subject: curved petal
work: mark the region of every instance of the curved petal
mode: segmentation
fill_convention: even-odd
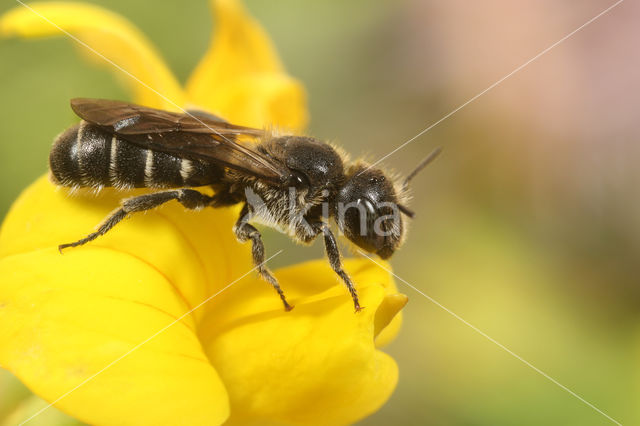
[[[178,424],[190,417],[192,424],[219,424],[228,416],[228,407],[226,391],[217,374],[204,355],[190,317],[169,327],[185,310],[182,302],[167,285],[165,277],[147,264],[126,254],[105,248],[93,247],[61,257],[54,247],[3,258],[0,263],[0,321],[3,325],[0,335],[0,363],[11,371],[36,393],[51,402],[71,391],[56,404],[58,408],[83,421],[102,424],[139,424],[142,417],[147,424]]]
[[[187,94],[189,102],[212,112],[221,113],[231,122],[256,127],[275,125],[299,132],[307,123],[306,100],[304,89],[300,83],[287,75],[268,36],[259,24],[247,12],[238,0],[211,0],[217,24],[213,37],[211,46],[187,83]]]
[[[165,63],[155,49],[142,33],[126,19],[101,7],[83,3],[59,2],[29,4],[29,8],[20,6],[10,10],[0,17],[0,36],[18,36],[28,38],[63,34],[61,30],[68,32],[114,63],[178,105],[184,105],[184,94],[179,84]],[[132,91],[134,101],[148,106],[173,110],[177,109],[174,105],[112,65],[104,62],[104,60],[84,46],[79,46],[81,52],[91,58],[107,65],[109,69],[125,80]]]
[[[346,266],[358,286],[364,310],[354,314],[352,300],[325,260],[310,262],[275,271],[285,292],[295,307],[291,312],[283,312],[279,301],[265,283],[251,279],[242,280],[214,301],[201,325],[201,340],[212,363],[220,373],[230,395],[231,409],[230,423],[342,424],[351,423],[375,411],[388,399],[397,382],[397,366],[392,358],[374,347],[376,317],[386,298],[398,293],[389,275],[365,259],[347,261]],[[393,309],[383,306],[385,317]]]
[[[236,209],[207,209],[196,212],[186,210],[174,200],[151,212],[135,214],[120,223],[110,232],[85,246],[66,250],[58,257],[63,258],[91,248],[100,247],[125,253],[152,266],[166,278],[167,283],[182,300],[185,307],[194,307],[205,298],[251,268],[249,247],[238,244],[231,230],[237,216]],[[42,177],[25,190],[12,207],[3,224],[0,236],[0,258],[46,248],[55,249],[59,244],[78,240],[94,230],[120,203],[123,198],[139,195],[142,191],[123,192],[105,188],[98,196],[88,191],[79,191],[71,196],[66,188],[57,188],[48,181],[46,177]],[[193,313],[196,317],[201,314],[199,310]]]
[[[397,315],[408,302],[408,298],[405,294],[393,293],[385,296],[377,310],[374,321],[374,331],[376,347],[381,348],[389,344],[397,335],[400,329],[402,322],[402,315]]]

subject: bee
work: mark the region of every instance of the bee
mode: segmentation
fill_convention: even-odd
[[[217,116],[198,111],[176,113],[113,100],[78,98],[71,100],[71,108],[83,120],[56,138],[49,157],[51,180],[58,186],[127,189],[145,187],[156,191],[123,200],[120,207],[106,218],[96,231],[74,242],[59,245],[59,250],[83,245],[103,235],[129,215],[155,208],[174,199],[188,209],[215,208],[243,204],[233,231],[240,242],[251,241],[253,262],[259,275],[274,287],[287,311],[293,309],[274,275],[264,264],[265,251],[260,232],[252,223],[261,223],[285,233],[298,243],[309,244],[322,235],[330,265],[347,287],[357,312],[361,309],[355,285],[343,267],[337,242],[328,222],[333,219],[341,233],[355,245],[384,259],[389,258],[405,239],[406,227],[401,216],[413,217],[413,212],[406,207],[409,180],[438,154],[439,149],[425,159],[404,182],[361,161],[352,162],[340,149],[312,137],[291,135],[279,135],[274,132],[231,124]],[[211,186],[214,195],[206,195],[195,188]]]

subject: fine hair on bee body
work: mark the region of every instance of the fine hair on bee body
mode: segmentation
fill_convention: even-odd
[[[404,241],[407,227],[403,217],[414,217],[408,207],[410,179],[438,154],[437,150],[425,159],[404,181],[380,168],[372,167],[362,160],[352,162],[341,148],[308,136],[282,135],[270,130],[261,130],[232,124],[216,116],[203,112],[175,113],[112,100],[77,98],[71,100],[71,107],[83,120],[56,137],[49,159],[52,182],[58,185],[73,188],[89,187],[97,191],[105,187],[120,189],[149,188],[152,192],[123,200],[120,207],[108,216],[96,231],[77,241],[59,245],[60,250],[85,244],[104,234],[130,214],[150,210],[174,199],[190,210],[243,204],[233,230],[239,242],[251,242],[253,262],[259,275],[275,288],[286,310],[292,309],[276,278],[264,264],[265,252],[260,233],[253,223],[260,223],[283,232],[298,243],[309,244],[321,235],[330,266],[347,287],[357,312],[361,309],[355,285],[344,269],[335,236],[329,225],[332,219],[349,242],[367,252],[377,254],[384,259],[389,258]],[[208,195],[196,189],[209,186],[214,195]],[[255,139],[255,143],[246,143],[247,138]]]

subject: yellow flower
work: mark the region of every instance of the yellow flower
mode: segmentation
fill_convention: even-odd
[[[397,382],[397,367],[392,358],[377,349],[395,337],[406,297],[398,294],[390,276],[367,260],[350,260],[345,263],[358,287],[365,310],[354,315],[352,301],[323,259],[275,271],[295,309],[286,313],[269,285],[251,274],[250,247],[236,242],[231,230],[239,209],[211,209],[194,213],[172,204],[144,215],[135,216],[92,244],[59,255],[57,245],[84,235],[118,205],[123,194],[107,189],[98,196],[69,197],[65,191],[56,191],[44,176],[23,192],[7,216],[0,233],[0,364],[46,401],[55,402],[57,408],[79,420],[93,424],[144,424],[351,423],[375,411],[387,400]],[[134,102],[172,110],[175,105],[195,106],[223,116],[235,123],[259,127],[272,124],[298,132],[306,123],[305,95],[301,85],[286,74],[265,32],[236,0],[212,1],[218,24],[210,48],[183,90],[146,38],[128,20],[96,6],[76,3],[31,4],[35,11],[75,36],[171,100],[167,101],[132,79],[128,80]],[[0,17],[0,34],[27,37],[59,35],[60,31],[27,8],[19,7]],[[172,326],[164,328],[231,283],[235,283]]]

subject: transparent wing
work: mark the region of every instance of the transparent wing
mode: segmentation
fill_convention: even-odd
[[[246,144],[235,140],[239,135],[259,138],[265,135],[263,130],[234,125],[214,116],[187,114],[165,111],[120,101],[84,98],[71,99],[71,108],[81,118],[121,138],[137,145],[187,158],[198,158],[251,174],[263,179],[279,182],[283,182],[290,178],[290,172],[285,166],[256,151]]]

